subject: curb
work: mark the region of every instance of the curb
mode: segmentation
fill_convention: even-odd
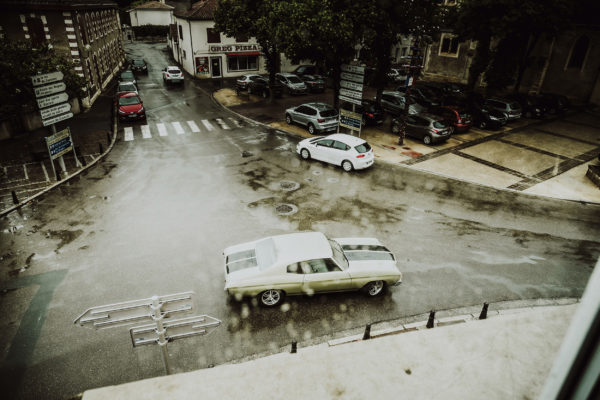
[[[58,182],[57,182],[35,194],[34,195],[23,200],[11,207],[7,209],[0,211],[0,218],[5,216],[18,209],[49,192],[61,185],[68,182],[90,168],[96,165],[100,161],[104,159],[112,149],[116,141],[117,133],[117,117],[115,113],[113,117],[112,134],[112,141],[104,153],[100,155],[90,163],[74,172],[74,173]]]
[[[497,187],[478,182],[458,178],[433,171],[426,171],[412,166],[391,162],[384,159],[378,159],[377,161],[407,169],[414,170],[440,177],[448,179],[452,179],[459,182],[465,182],[497,190],[505,191],[535,198],[542,198],[565,201],[587,205],[600,205],[600,202],[585,200],[568,199],[524,192],[513,189]],[[267,129],[271,129],[297,138],[304,139],[304,137],[293,132],[282,129],[276,129],[266,124],[252,119],[232,110],[218,101],[215,97],[214,90],[211,94],[212,101],[223,109],[233,114],[246,121],[263,127]],[[513,128],[501,133],[505,134],[517,132],[526,128],[540,124],[544,121],[535,120],[530,124],[520,127]],[[586,112],[586,109],[578,109],[579,111]]]

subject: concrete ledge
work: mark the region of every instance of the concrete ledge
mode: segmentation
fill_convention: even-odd
[[[588,170],[586,174],[586,175],[594,184],[600,188],[600,166],[596,165],[588,165]]]

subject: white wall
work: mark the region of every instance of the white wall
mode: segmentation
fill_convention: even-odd
[[[172,11],[168,10],[147,10],[140,9],[129,11],[130,15],[132,26],[153,25],[168,25],[171,23],[172,15]]]

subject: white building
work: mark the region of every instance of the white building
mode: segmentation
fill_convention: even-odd
[[[173,7],[166,4],[164,0],[158,1],[151,1],[140,5],[130,10],[129,13],[132,26],[155,25],[168,25],[172,23]]]
[[[204,0],[194,3],[190,9],[180,12],[175,12],[173,17],[174,21],[169,40],[173,56],[177,60],[184,70],[198,78],[216,78],[240,76],[249,72],[261,74],[266,73],[266,62],[261,54],[261,50],[255,39],[246,37],[230,38],[214,30],[214,13],[217,7],[217,0]]]

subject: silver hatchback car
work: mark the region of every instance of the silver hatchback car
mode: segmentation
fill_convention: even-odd
[[[338,112],[332,107],[324,103],[315,102],[300,105],[300,106],[287,109],[285,113],[285,119],[288,124],[297,123],[307,127],[309,133],[314,134],[322,132],[329,132],[337,130],[338,120]]]
[[[290,73],[276,73],[275,77],[284,87],[286,92],[290,94],[303,94],[307,93],[308,89],[306,84],[297,75]]]

